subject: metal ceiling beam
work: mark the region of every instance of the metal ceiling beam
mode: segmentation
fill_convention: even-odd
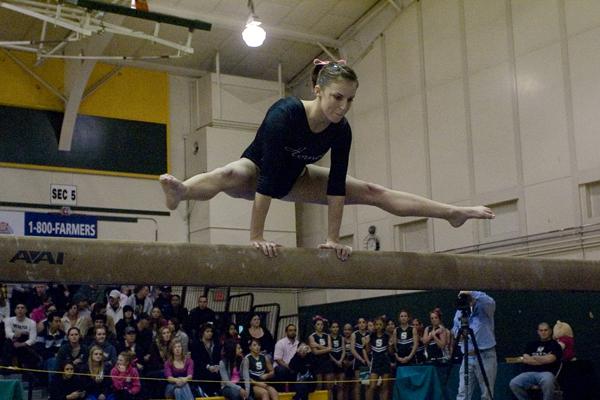
[[[152,4],[152,9],[158,12],[178,16],[186,16],[203,20],[210,22],[213,26],[229,30],[241,32],[245,28],[246,20],[231,18],[221,15],[209,13],[205,13],[178,8],[176,9],[156,4]],[[275,38],[286,39],[298,42],[307,43],[315,45],[319,42],[326,46],[334,48],[338,48],[342,46],[342,42],[336,39],[326,36],[309,33],[288,29],[278,28],[264,24],[260,25],[267,31],[267,35]]]

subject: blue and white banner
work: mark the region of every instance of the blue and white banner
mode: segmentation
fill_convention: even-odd
[[[96,239],[98,236],[98,218],[94,216],[73,215],[67,216],[56,214],[46,214],[25,212],[25,236],[73,237],[74,238],[85,238]]]

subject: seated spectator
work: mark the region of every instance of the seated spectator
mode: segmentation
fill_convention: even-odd
[[[116,400],[135,400],[140,392],[141,386],[138,370],[137,370],[133,361],[134,355],[133,353],[126,351],[119,354],[117,360],[117,365],[111,370],[112,388],[114,392]]]
[[[214,325],[216,321],[216,315],[214,311],[208,307],[208,298],[203,295],[199,296],[197,302],[198,306],[192,309],[189,314],[188,322],[188,326],[186,326],[185,330],[188,334],[190,338],[198,338],[200,328],[206,324],[210,324]]]
[[[563,350],[562,359],[563,362],[575,360],[575,344],[573,331],[571,327],[568,323],[558,320],[555,325],[553,329],[553,339],[556,340]]]
[[[152,345],[155,340],[152,335],[152,331],[150,329],[150,318],[148,314],[143,313],[137,321],[135,326],[137,331],[137,342],[145,348],[150,350]]]
[[[56,305],[52,303],[47,303],[49,304],[45,304],[42,308],[44,314],[43,317],[38,315],[37,320],[33,318],[36,323],[36,327],[38,334],[44,330],[46,321],[48,321],[48,318],[50,314],[54,313],[58,313],[58,311]],[[62,331],[62,321],[60,321],[60,327]],[[61,318],[61,316],[59,313],[59,318]]]
[[[243,358],[242,350],[240,345],[237,341],[229,339],[224,342],[223,347],[223,356],[219,364],[219,368],[221,381],[221,390],[224,397],[229,400],[244,400],[249,398],[250,390],[250,381],[247,368],[245,371],[246,375],[242,377],[242,370],[241,366]]]
[[[529,397],[527,390],[533,386],[537,386],[541,388],[544,400],[552,400],[555,383],[555,376],[560,367],[562,355],[562,349],[558,343],[552,339],[552,331],[548,323],[543,322],[538,325],[538,332],[539,339],[533,342],[528,343],[524,353],[520,360],[525,366],[525,371],[514,378],[510,382],[510,389],[518,400],[527,400]]]
[[[64,365],[68,363],[73,364],[73,365],[78,373],[83,369],[88,357],[87,347],[82,344],[79,328],[73,327],[67,331],[67,342],[62,345],[57,354],[57,365]]]
[[[133,327],[127,327],[125,331],[125,338],[121,340],[118,344],[116,348],[118,353],[129,352],[134,355],[132,361],[134,367],[140,372],[144,371],[144,366],[145,362],[144,357],[149,351],[141,345],[136,342],[137,336],[137,330]]]
[[[77,302],[80,306],[80,310],[84,315],[89,316],[89,314],[85,312],[85,309],[97,303],[102,303],[105,301],[105,297],[106,287],[93,284],[89,285],[80,285],[78,289],[74,292],[73,297],[74,302]]]
[[[227,328],[224,332],[221,337],[221,344],[224,344],[226,341],[233,340],[238,343],[240,343],[240,336],[238,332],[238,328],[236,324],[234,323],[228,323]]]
[[[43,306],[43,305],[50,300],[47,292],[48,288],[47,284],[34,284],[27,292],[27,301],[25,304],[26,308],[32,312],[39,307]]]
[[[83,336],[87,335],[88,330],[91,326],[91,319],[87,317],[80,313],[79,307],[77,303],[74,302],[69,304],[67,310],[62,319],[63,331],[68,332],[70,328],[74,327],[78,328],[79,332]]]
[[[102,328],[106,331],[106,339],[109,343],[114,344],[117,342],[116,335],[110,331],[107,325],[107,316],[102,314],[95,314],[93,313],[91,317],[93,324],[91,328],[89,329],[84,341],[87,345],[91,345],[94,342],[97,329]]]
[[[158,307],[161,311],[161,313],[165,319],[169,318],[165,317],[171,313],[171,306],[170,302],[171,296],[171,286],[159,286],[155,288],[155,294],[154,298],[153,307]]]
[[[168,313],[165,313],[165,318],[171,319],[172,318],[177,318],[180,323],[181,323],[182,327],[186,327],[189,315],[188,309],[182,306],[181,302],[181,298],[178,294],[173,294],[170,298],[170,308],[168,309]],[[185,333],[190,333],[189,331]]]
[[[132,327],[136,328],[137,323],[134,317],[133,309],[130,305],[125,305],[122,309],[122,317],[116,324],[116,332],[117,340],[119,341],[124,338],[125,330],[128,327]]]
[[[167,379],[168,383],[165,392],[167,398],[174,398],[177,400],[195,400],[189,382],[193,378],[194,364],[191,358],[187,357],[183,354],[183,350],[181,342],[174,340],[169,344],[168,358],[164,365],[164,375]]]
[[[249,353],[249,348],[251,340],[254,339],[258,340],[263,353],[272,356],[274,349],[274,345],[275,343],[272,335],[267,328],[263,326],[260,314],[253,314],[248,325],[241,334],[241,345],[245,354]]]
[[[10,304],[8,298],[8,287],[5,283],[0,283],[0,323],[1,323],[6,319],[10,317]]]
[[[103,349],[97,346],[92,346],[90,349],[87,364],[82,372],[83,380],[86,390],[86,400],[110,400],[114,398],[112,392],[110,374],[111,368],[105,357]]]
[[[172,332],[172,336],[173,340],[177,340],[181,341],[183,347],[184,353],[186,356],[189,352],[189,337],[185,332],[181,330],[181,324],[177,318],[174,317],[168,321],[168,326]]]
[[[276,389],[265,382],[271,380],[274,376],[274,371],[270,360],[261,351],[260,343],[258,339],[251,339],[250,348],[250,353],[244,357],[242,368],[244,377],[247,373],[250,379],[254,400],[274,400],[278,399],[278,393]]]
[[[168,321],[163,317],[161,309],[157,307],[153,307],[151,311],[150,318],[150,328],[153,333],[153,337],[157,336],[160,329],[161,328],[168,325]]]
[[[296,354],[291,359],[289,364],[291,369],[297,373],[297,377],[296,379],[294,400],[308,400],[309,393],[314,392],[316,388],[315,377],[317,372],[314,368],[316,364],[316,359],[310,347],[307,344],[303,343],[298,346]]]
[[[107,333],[106,328],[100,327],[95,330],[95,334],[94,341],[90,345],[90,347],[98,347],[102,349],[104,353],[104,358],[105,362],[109,369],[110,369],[115,365],[117,357],[116,349],[112,344],[107,341]]]
[[[278,341],[275,345],[274,351],[275,373],[275,379],[280,382],[293,382],[296,378],[296,372],[291,369],[289,362],[296,353],[298,348],[299,342],[296,337],[297,335],[297,327],[293,324],[288,324],[285,329],[286,336]]]
[[[220,385],[219,364],[221,357],[221,352],[220,343],[214,339],[214,331],[213,326],[209,324],[205,324],[200,331],[200,339],[193,342],[191,348],[191,355],[194,362],[194,378],[200,380],[209,382],[202,382],[201,386],[202,390],[210,396],[219,395]]]
[[[49,386],[49,395],[48,400],[73,400],[84,399],[86,395],[85,387],[80,376],[74,374],[75,367],[72,363],[68,362],[58,369],[61,373],[56,379],[56,383]]]
[[[164,395],[165,389],[165,385],[163,381],[156,379],[164,379],[164,366],[168,356],[168,350],[172,340],[171,330],[166,326],[161,328],[159,336],[153,341],[149,349],[149,354],[144,358],[146,359],[144,376],[152,379],[147,381],[148,385],[145,385],[149,395],[153,398],[158,398]]]
[[[62,346],[66,336],[61,328],[62,326],[60,314],[54,313],[49,315],[48,319],[43,323],[44,329],[37,335],[37,340],[35,345],[37,353],[42,357],[42,369],[49,371],[55,371],[58,365],[56,356]]]
[[[12,351],[16,358],[19,365],[23,368],[37,369],[41,361],[41,357],[36,351],[34,347],[37,339],[37,330],[35,322],[26,316],[27,310],[25,304],[20,303],[15,306],[15,316],[8,318],[5,322],[5,329],[6,337],[12,341]]]
[[[112,317],[107,316],[107,311],[106,304],[102,303],[95,303],[92,308],[90,317],[91,318],[92,325],[96,319],[102,319],[107,330],[107,334],[109,338],[112,337],[116,339],[115,333],[116,335],[115,323]]]
[[[126,304],[132,307],[134,311],[134,315],[139,319],[140,315],[143,313],[150,314],[152,307],[152,300],[149,296],[150,291],[148,286],[144,285],[139,285],[135,287],[134,292],[128,299]]]
[[[121,304],[121,293],[117,290],[112,290],[108,297],[108,301],[106,309],[106,315],[111,318],[114,324],[119,324],[118,323],[123,317],[123,310],[124,304]]]

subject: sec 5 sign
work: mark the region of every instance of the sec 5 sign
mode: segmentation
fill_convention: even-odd
[[[58,185],[52,184],[50,192],[50,200],[51,204],[66,205],[76,205],[77,201],[77,187],[69,185]]]

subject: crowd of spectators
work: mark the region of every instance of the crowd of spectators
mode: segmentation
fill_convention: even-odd
[[[313,328],[299,340],[297,325],[291,324],[285,327],[285,336],[277,341],[261,321],[261,314],[252,315],[241,333],[233,322],[218,330],[217,315],[208,306],[208,298],[200,296],[196,307],[189,311],[182,305],[181,296],[171,293],[170,286],[102,287],[91,285],[71,286],[38,284],[31,287],[0,285],[0,373],[6,373],[8,366],[45,372],[34,374],[37,385],[47,385],[51,400],[68,399],[113,400],[164,398],[187,400],[206,395],[222,395],[229,399],[276,399],[281,391],[294,391],[296,400],[308,399],[308,394],[318,388],[330,391],[335,400],[361,399],[361,391],[367,400],[377,398],[385,400],[391,397],[391,382],[396,369],[406,365],[429,363],[443,365],[463,357],[456,340],[457,332],[444,326],[440,309],[430,310],[427,323],[411,316],[409,310],[400,310],[396,318],[378,317],[370,320],[360,317],[353,321],[329,321],[324,317],[315,315]],[[530,374],[511,383],[511,388],[519,398],[524,398],[523,390],[536,377],[543,376]],[[547,349],[556,356],[546,358],[555,363],[564,354],[559,345]],[[548,340],[549,325],[540,324],[544,334],[542,340]]]

